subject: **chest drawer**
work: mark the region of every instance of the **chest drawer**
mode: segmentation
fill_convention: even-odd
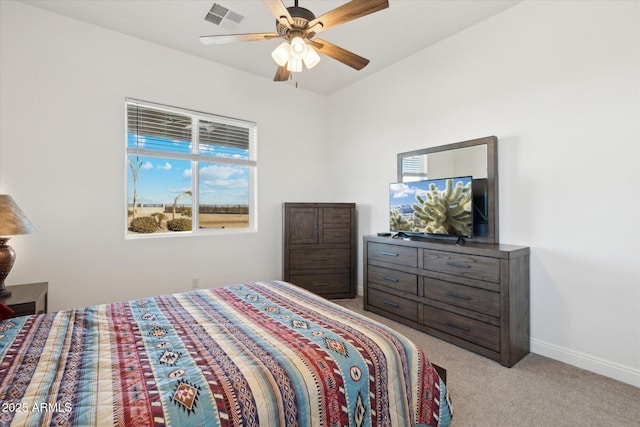
[[[426,325],[471,342],[493,351],[500,351],[500,327],[478,321],[467,317],[429,306],[424,308],[424,317],[423,321]]]
[[[396,290],[417,295],[418,284],[418,279],[417,275],[380,267],[371,265],[368,265],[368,281],[374,283]]]
[[[500,267],[499,260],[495,258],[442,251],[423,249],[423,255],[424,269],[433,271],[442,272],[458,276],[496,283],[500,283]]]
[[[417,267],[418,263],[418,252],[417,248],[406,247],[397,245],[377,243],[370,242],[368,245],[368,259],[386,262],[409,267]]]
[[[404,299],[400,297],[373,289],[368,289],[368,301],[369,305],[376,307],[380,309],[416,322],[418,317],[418,303],[414,301]]]
[[[324,226],[349,226],[351,222],[351,210],[348,208],[323,208],[322,218]]]
[[[294,274],[290,276],[290,282],[320,295],[335,294],[343,294],[349,290],[350,276],[349,274],[332,274]]]
[[[349,248],[339,249],[324,248],[326,249],[295,249],[290,251],[290,270],[325,269],[349,269],[351,260]]]
[[[346,227],[328,228],[324,227],[322,233],[322,242],[325,244],[346,244],[350,243],[351,239],[351,232],[350,228]]]
[[[425,297],[470,310],[496,317],[500,317],[499,293],[483,289],[458,284],[439,280],[427,277],[424,277],[424,295]]]

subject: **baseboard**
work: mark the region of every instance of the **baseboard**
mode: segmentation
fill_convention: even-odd
[[[594,356],[579,352],[532,338],[530,342],[531,346],[531,352],[581,368],[640,388],[640,370],[603,359]]]

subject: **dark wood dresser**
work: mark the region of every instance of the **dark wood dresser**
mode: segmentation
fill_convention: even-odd
[[[35,314],[39,314],[46,313],[48,309],[48,282],[35,283],[19,285],[7,286],[7,288],[12,294],[10,297],[0,300],[14,311],[13,317]]]
[[[357,290],[356,267],[356,223],[354,203],[284,203],[283,279],[327,298],[355,298]]]
[[[419,241],[396,239],[386,237],[368,236],[364,238],[364,309],[374,312],[495,360],[508,367],[512,366],[529,352],[530,325],[529,292],[529,247],[496,244],[475,244],[457,245],[452,241],[443,240]]]

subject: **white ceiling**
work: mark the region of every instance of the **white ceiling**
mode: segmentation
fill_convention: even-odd
[[[21,2],[207,59],[272,80],[277,67],[270,53],[281,41],[275,40],[204,46],[199,42],[199,36],[235,33],[275,32],[275,20],[262,0],[21,0]],[[324,55],[316,68],[293,74],[292,81],[273,83],[294,85],[316,93],[328,95],[512,6],[522,0],[389,0],[389,8],[330,29],[321,34],[323,39],[367,58],[371,61],[362,71],[356,71]],[[203,20],[213,3],[217,3],[244,16],[243,21],[232,30]],[[319,16],[347,2],[346,1],[320,0],[299,0],[299,5]],[[293,6],[294,0],[283,0],[284,6]]]

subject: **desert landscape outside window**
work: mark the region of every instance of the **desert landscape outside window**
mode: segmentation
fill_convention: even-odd
[[[257,156],[256,123],[173,107],[127,98],[126,103],[126,163],[127,170],[126,233],[127,237],[170,235],[242,231],[256,231],[255,203]]]

